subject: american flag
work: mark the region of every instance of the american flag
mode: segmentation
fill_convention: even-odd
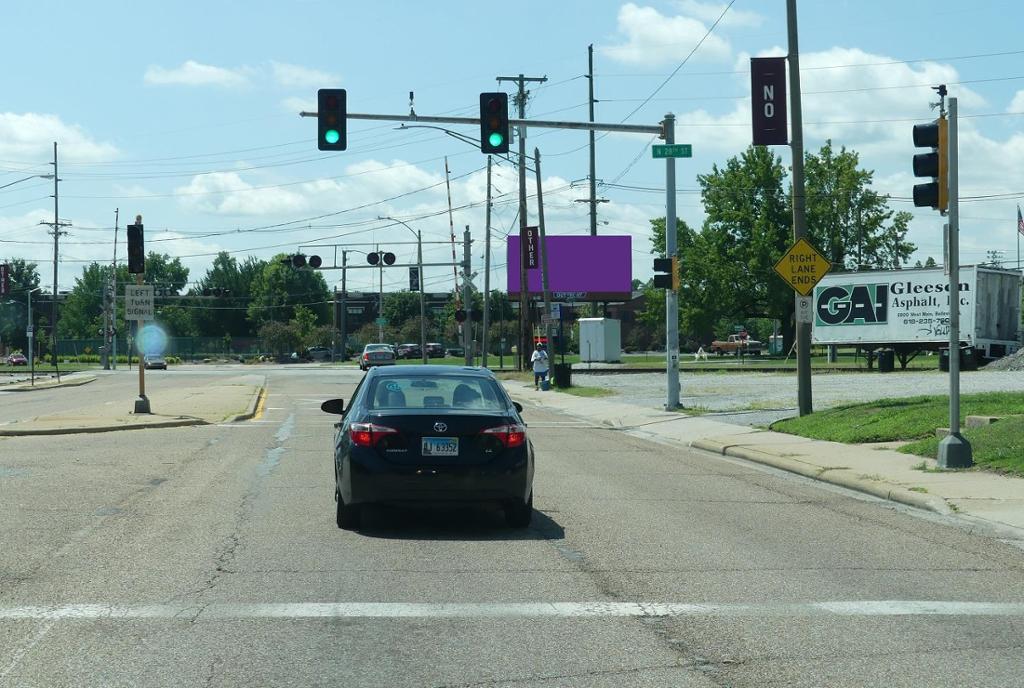
[[[1018,214],[1017,224],[1018,232],[1024,236],[1024,216],[1023,218],[1019,204],[1017,207],[1017,216]]]

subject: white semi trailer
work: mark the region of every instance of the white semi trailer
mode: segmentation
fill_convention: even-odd
[[[865,271],[827,274],[813,291],[814,315],[812,329],[812,343],[822,345],[856,346],[870,353],[880,349],[892,349],[903,366],[919,352],[949,347],[950,280],[941,268]],[[978,359],[996,359],[1014,352],[1021,346],[1021,271],[978,266],[961,266],[959,304],[961,346],[972,346]]]

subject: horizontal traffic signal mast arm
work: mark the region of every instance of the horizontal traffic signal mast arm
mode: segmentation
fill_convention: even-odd
[[[555,121],[522,119],[509,119],[510,126],[518,126],[522,125],[537,128],[551,128],[636,133],[662,134],[663,129],[662,125],[638,125],[615,123]],[[480,126],[480,118],[424,116],[420,115],[398,115],[355,113],[347,113],[347,119],[382,121],[394,121],[416,123],[462,124]],[[302,111],[300,117],[317,117],[319,113]]]

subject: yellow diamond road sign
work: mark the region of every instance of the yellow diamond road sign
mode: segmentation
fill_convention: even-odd
[[[802,296],[809,296],[814,287],[830,269],[831,265],[829,261],[807,241],[801,237],[774,266],[775,271]]]

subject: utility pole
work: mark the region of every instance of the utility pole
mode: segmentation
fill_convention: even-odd
[[[119,220],[119,208],[115,208],[114,249],[111,278],[112,308],[112,322],[111,326],[112,352],[113,356],[112,363],[112,369],[117,370],[117,311],[116,307],[117,299],[117,240]]]
[[[54,219],[52,223],[46,222],[40,222],[40,224],[49,225],[54,238],[53,277],[53,287],[51,307],[51,344],[54,367],[57,373],[58,382],[61,378],[57,359],[57,318],[59,243],[59,237],[67,232],[62,232],[60,228],[71,226],[71,223],[62,223],[59,219],[59,186],[57,148],[57,142],[53,142],[54,158],[52,164],[54,168],[53,178],[54,182]]]
[[[517,370],[526,370],[531,348],[530,343],[531,339],[526,262],[523,258],[523,241],[527,224],[526,179],[526,126],[520,123],[518,130],[519,186],[519,214],[520,236],[520,340]],[[520,120],[525,118],[526,104],[529,92],[525,90],[525,82],[546,82],[548,77],[528,77],[521,74],[516,77],[497,77],[498,84],[504,81],[517,81],[518,90],[515,100],[518,107],[518,113]]]
[[[543,301],[544,299],[544,317],[547,323],[544,327],[545,336],[550,356],[554,348],[550,346],[552,339],[552,327],[549,320],[551,312],[549,281],[549,267],[543,208],[541,167],[541,160],[539,148],[535,148],[535,158],[537,189],[538,219],[539,239],[541,258]]]
[[[597,233],[597,223],[596,208],[597,204],[596,191],[596,169],[595,146],[595,133],[593,129],[588,132],[589,138],[589,169],[590,209],[590,234],[595,237]],[[594,96],[593,51],[593,47],[591,43],[588,47],[588,76],[589,94],[588,98],[589,110],[589,121],[594,122],[595,113],[594,108],[595,101]]]
[[[377,323],[378,321],[379,342],[384,343],[383,324],[383,266],[384,264],[383,259],[380,255],[379,245],[374,248],[379,258],[378,269],[379,267],[379,301]]]
[[[804,172],[804,158],[798,40],[796,0],[787,0],[787,20],[789,51],[788,59],[789,65],[790,107],[792,120],[791,149],[793,180],[793,239],[796,241],[806,236],[806,202]],[[798,401],[799,415],[804,416],[813,412],[811,379],[811,358],[810,353],[811,323],[796,323],[797,345]],[[794,294],[794,304],[800,295]]]
[[[577,201],[590,203],[590,236],[597,236],[597,204],[609,201],[605,199],[598,199],[596,193],[596,159],[595,130],[589,129],[589,199]],[[591,43],[588,47],[588,72],[587,76],[589,87],[588,101],[589,105],[589,122],[593,123],[595,119],[594,104],[597,102],[594,97],[593,47]],[[596,301],[591,303],[591,317],[599,317],[599,305]]]
[[[485,260],[484,283],[483,312],[482,355],[482,366],[486,368],[488,364],[489,330],[490,320],[489,316],[490,306],[490,280],[491,258],[490,248],[491,234],[491,204],[492,194],[491,190],[492,158],[488,154],[487,161],[487,171],[486,175],[487,187],[485,222]]]
[[[470,284],[471,278],[471,242],[469,226],[467,224],[464,234],[464,251],[463,296],[464,306],[469,314],[470,310],[471,298]],[[472,329],[470,317],[466,321],[463,325],[465,360],[467,366],[473,366],[473,357],[471,333]]]

